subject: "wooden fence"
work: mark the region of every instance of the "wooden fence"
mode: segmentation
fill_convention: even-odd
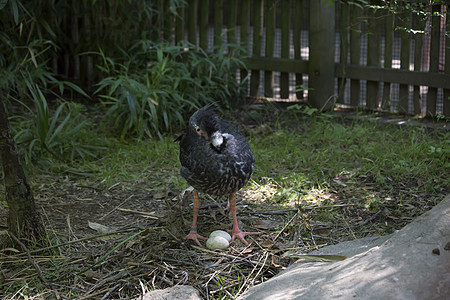
[[[335,103],[376,110],[380,109],[402,113],[450,116],[450,20],[448,5],[430,5],[429,17],[425,20],[406,12],[395,15],[385,10],[374,11],[347,4],[332,4],[328,1],[310,0],[213,0],[189,0],[186,7],[177,9],[177,15],[185,17],[166,22],[164,35],[176,42],[186,39],[207,51],[224,42],[243,44],[251,56],[245,60],[250,74],[242,71],[240,75],[241,79],[248,77],[248,93],[253,96],[292,98],[294,94],[298,100],[307,97],[312,106],[328,109]]]

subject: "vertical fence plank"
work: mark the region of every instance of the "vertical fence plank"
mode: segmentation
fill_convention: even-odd
[[[241,0],[240,11],[240,41],[242,45],[244,48],[248,48],[249,43],[249,39],[250,17],[250,0]]]
[[[361,23],[360,18],[362,14],[362,9],[353,4],[352,11],[351,21],[350,44],[350,61],[352,65],[360,65],[361,31]],[[360,100],[360,81],[357,79],[351,79],[350,94],[350,105],[355,107],[359,106]]]
[[[188,41],[194,45],[197,45],[197,8],[198,0],[190,0],[188,3]]]
[[[276,0],[266,0],[265,27],[265,35],[266,39],[265,52],[265,57],[273,57],[274,53],[275,33],[275,28],[276,6]],[[273,71],[264,71],[264,97],[273,97],[274,75]]]
[[[184,14],[185,10],[183,7],[179,6],[178,6],[176,10],[175,37],[175,43],[179,43],[180,41],[184,40],[184,36],[185,18]]]
[[[392,67],[393,44],[394,38],[394,14],[388,13],[385,19],[385,41],[384,64],[384,69],[391,69]],[[390,109],[391,105],[391,82],[385,82],[383,88],[382,103],[381,105],[382,109],[386,110]]]
[[[379,59],[380,57],[380,32],[379,27],[380,24],[379,19],[380,15],[372,10],[370,10],[368,16],[369,16],[368,23],[368,48],[367,65],[370,66],[379,67],[380,63]],[[378,108],[379,104],[379,81],[371,81],[367,80],[367,86],[366,107],[371,110]]]
[[[430,62],[429,71],[438,73],[439,69],[439,61],[440,39],[440,23],[441,17],[439,16],[440,10],[440,5],[432,5],[431,33],[430,50]],[[434,116],[436,115],[436,110],[437,88],[429,87],[427,97],[427,114]]]
[[[222,38],[223,18],[223,1],[221,0],[215,0],[214,3],[214,46],[220,46],[222,43]]]
[[[227,39],[228,43],[235,44],[236,44],[236,36],[237,16],[237,0],[229,0],[228,3],[228,9],[227,30]]]
[[[167,42],[171,42],[172,40],[172,33],[173,15],[170,8],[171,4],[169,1],[163,1],[163,9],[162,13],[163,19],[163,26],[162,30],[163,34],[163,39]]]
[[[401,35],[401,39],[400,68],[404,70],[409,70],[410,64],[410,54],[411,38],[411,34],[405,30],[402,30]],[[408,107],[409,89],[408,85],[404,84],[399,84],[399,94],[398,111],[401,113],[408,113]],[[402,26],[406,28],[411,28],[411,12],[403,12],[402,17],[403,21]]]
[[[310,90],[309,91],[308,101],[312,106],[321,110],[328,110],[333,107],[333,103],[332,99],[334,94],[335,62],[335,12],[334,5],[327,1],[309,0],[310,10],[309,29],[310,33],[309,38],[309,47],[310,49],[308,69],[309,83]]]
[[[290,44],[290,0],[282,0],[281,5],[281,57],[289,60]],[[280,76],[280,98],[285,98],[283,99],[289,98],[289,73],[282,72]]]
[[[449,75],[450,75],[450,34],[448,34],[450,31],[450,5],[447,5],[446,22],[446,31],[447,31],[445,43],[446,47],[445,48],[445,73]],[[449,87],[445,89],[444,88],[443,103],[443,113],[446,117],[450,117],[450,87]]]
[[[302,0],[296,0],[294,2],[293,33],[294,55],[295,60],[301,60],[301,36],[302,4]],[[303,99],[303,91],[301,88],[303,84],[302,73],[295,73],[296,83],[296,89],[300,89],[296,94],[297,99]]]
[[[261,56],[261,43],[263,31],[263,0],[255,0],[254,2],[253,31],[253,47],[252,51],[254,56]],[[251,96],[256,96],[257,94],[260,82],[260,70],[251,70],[250,93]]]
[[[79,46],[80,42],[80,35],[78,23],[78,17],[74,15],[72,19],[72,29],[71,31],[72,35],[72,39],[75,48]],[[77,53],[72,56],[72,62],[73,64],[71,70],[72,68],[72,77],[76,80],[79,85],[81,83],[79,82],[80,76],[80,55]]]
[[[343,74],[344,74],[342,78],[338,78],[338,103],[345,104],[345,85],[346,81],[345,74],[345,67],[348,62],[348,46],[349,41],[348,37],[349,25],[349,5],[340,1],[339,5],[340,21],[339,19],[340,45],[340,63],[343,69]]]
[[[422,71],[422,57],[423,37],[423,33],[416,33],[414,36],[414,71]],[[422,100],[420,92],[420,86],[416,85],[413,88],[413,100],[414,114],[419,115],[422,113]],[[413,16],[413,29],[417,31],[424,31],[425,23],[422,16],[417,14]]]
[[[200,0],[199,5],[199,44],[200,48],[204,50],[206,52],[208,49],[208,28],[209,4],[209,0]]]
[[[160,0],[156,0],[154,4],[157,12],[159,13],[153,13],[154,25],[158,28],[158,32],[157,39],[161,41],[165,40],[164,39],[164,2]]]
[[[242,47],[246,49],[247,53],[249,51],[249,39],[250,17],[250,0],[242,0],[241,3],[240,29],[240,41],[242,45]],[[240,74],[240,79],[242,83],[247,78],[248,74],[247,70],[245,69],[241,69]],[[248,89],[248,82],[245,81],[245,84],[244,89],[247,93]],[[246,53],[245,53],[246,56],[248,54]],[[242,52],[241,55],[243,54]]]
[[[81,58],[81,65],[80,82],[81,86],[91,86],[93,82],[92,77],[92,72],[93,68],[92,61],[92,55],[83,55]],[[82,24],[81,24],[83,32],[83,43],[88,45],[92,38],[90,19],[89,14],[84,14],[82,18]]]

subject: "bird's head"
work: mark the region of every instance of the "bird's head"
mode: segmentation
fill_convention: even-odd
[[[190,117],[189,124],[190,130],[198,136],[207,140],[211,142],[212,146],[218,149],[222,146],[224,140],[220,128],[220,124],[219,119],[216,114],[215,109],[213,105],[207,105],[196,112]]]

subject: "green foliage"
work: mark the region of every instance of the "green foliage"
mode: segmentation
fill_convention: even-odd
[[[4,101],[10,117],[12,130],[22,158],[26,165],[33,165],[37,162],[42,166],[49,166],[52,160],[64,161],[71,161],[89,156],[95,156],[99,149],[96,145],[84,145],[81,141],[81,134],[85,129],[87,123],[81,112],[81,106],[62,100],[61,96],[69,90],[88,98],[87,94],[74,83],[57,79],[52,73],[50,61],[56,55],[57,46],[54,41],[58,27],[50,25],[55,19],[51,15],[57,7],[49,8],[52,3],[39,1],[23,2],[11,0],[0,3],[0,20],[3,26],[3,30],[0,34],[0,88],[5,96]],[[55,110],[50,109],[55,106]]]
[[[318,113],[318,110],[319,109],[308,106],[303,106],[299,104],[295,104],[287,107],[287,110],[290,111],[297,113],[305,114],[310,116],[316,113]]]
[[[122,64],[116,64],[113,59],[105,56],[101,49],[98,53],[102,58],[103,63],[99,68],[109,75],[98,83],[96,93],[103,101],[108,110],[106,116],[119,130],[122,139],[126,136],[135,136],[140,139],[146,136],[162,138],[162,133],[170,131],[176,126],[184,126],[186,115],[206,103],[215,102],[224,105],[228,104],[231,99],[239,97],[240,85],[236,80],[235,75],[238,69],[244,67],[243,61],[233,56],[234,51],[244,51],[236,45],[229,45],[218,48],[213,52],[208,54],[189,44],[172,46],[167,44],[156,44],[149,41],[142,41],[135,45],[131,50],[126,62]]]
[[[91,144],[84,144],[81,140],[81,135],[84,131],[87,124],[87,120],[80,113],[82,106],[74,103],[68,103],[64,102],[58,105],[54,113],[50,111],[46,97],[38,86],[27,83],[28,89],[34,100],[34,108],[32,109],[26,106],[30,114],[23,116],[16,116],[11,122],[17,145],[20,153],[27,165],[31,165],[35,162],[39,162],[46,165],[51,158],[61,161],[66,160],[74,161],[79,158],[91,157],[95,157],[101,148]]]

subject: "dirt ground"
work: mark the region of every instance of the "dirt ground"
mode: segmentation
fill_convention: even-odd
[[[377,227],[395,224],[397,228],[410,221],[412,217],[388,217],[387,213],[366,214],[355,208],[350,197],[346,197],[344,187],[338,184],[334,195],[339,201],[328,207],[271,207],[251,202],[245,192],[240,194],[238,205],[238,217],[245,231],[262,231],[264,235],[247,237],[251,244],[247,247],[240,242],[234,242],[227,250],[214,252],[207,249],[198,248],[190,241],[183,240],[190,227],[192,215],[192,192],[170,191],[155,194],[141,187],[119,184],[103,189],[79,183],[74,179],[39,178],[42,183],[35,192],[37,204],[42,208],[42,214],[49,232],[49,243],[62,245],[43,252],[32,252],[34,261],[39,267],[43,279],[36,278],[37,271],[32,267],[26,256],[11,252],[9,258],[2,254],[0,291],[9,297],[16,298],[21,294],[30,296],[71,298],[73,296],[96,299],[109,294],[105,299],[133,297],[149,289],[165,288],[179,284],[188,284],[197,288],[205,299],[218,299],[240,295],[252,285],[268,280],[295,260],[281,255],[287,250],[295,249],[306,253],[319,247],[358,237],[378,231]],[[204,200],[199,215],[199,233],[207,236],[214,229],[231,229],[231,218],[226,209],[226,199],[214,200],[202,194]],[[340,214],[351,215],[350,222],[337,221],[333,224],[316,221],[313,215],[325,209],[333,210]]]

